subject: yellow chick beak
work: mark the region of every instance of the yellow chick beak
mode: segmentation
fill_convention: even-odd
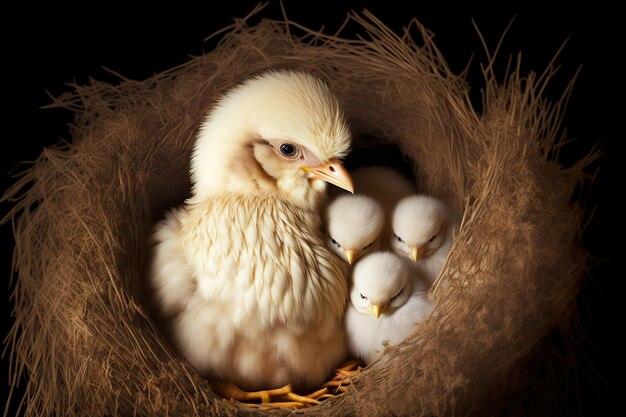
[[[317,179],[322,180],[346,190],[354,194],[354,186],[352,178],[340,162],[336,159],[332,159],[325,163],[314,167],[302,166],[302,169],[308,172],[308,179]]]
[[[356,259],[359,253],[359,252],[354,250],[350,250],[344,249],[343,251],[346,258],[349,264],[352,265],[353,263]]]
[[[408,249],[410,249],[410,257],[414,262],[418,262],[422,256],[423,252],[422,252],[420,247],[416,245],[417,246],[412,246]]]
[[[368,309],[377,319],[384,312],[388,305],[389,304],[373,304],[368,307]]]

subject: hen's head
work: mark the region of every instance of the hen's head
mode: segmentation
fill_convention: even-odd
[[[199,200],[229,192],[242,194],[263,193],[275,193],[298,204],[310,206],[314,205],[328,182],[353,192],[352,179],[339,161],[350,149],[350,132],[339,102],[326,84],[312,75],[296,71],[270,71],[247,80],[226,93],[211,110],[199,132],[191,161],[191,169],[194,199]]]

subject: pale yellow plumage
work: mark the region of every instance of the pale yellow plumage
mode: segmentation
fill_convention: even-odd
[[[349,148],[349,134],[338,103],[326,86],[310,75],[296,72],[273,72],[252,79],[230,92],[213,110],[200,132],[192,161],[193,195],[184,207],[173,211],[155,230],[155,250],[150,279],[155,307],[174,346],[201,374],[234,382],[246,389],[269,388],[289,383],[302,387],[318,386],[346,354],[342,322],[347,291],[345,266],[324,244],[318,202],[325,189],[325,180],[350,188],[350,178],[335,158],[342,156]],[[298,149],[298,158],[286,155],[285,142]]]

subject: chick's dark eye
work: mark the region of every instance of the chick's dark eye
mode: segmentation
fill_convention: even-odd
[[[402,294],[404,288],[403,288],[393,297],[392,297],[390,301],[392,301],[398,297]]]
[[[373,242],[371,242],[371,243],[364,247],[363,250],[370,248],[373,244]]]
[[[367,297],[360,293],[359,292],[360,297],[364,300],[367,300]]]
[[[394,235],[399,242],[403,242],[403,241],[398,235],[394,234]]]
[[[428,243],[430,243],[434,241],[437,236],[438,235],[435,235],[431,237],[428,241]]]
[[[284,143],[279,146],[280,153],[285,156],[290,158],[294,158],[298,156],[298,148],[295,146],[291,144],[287,143]]]

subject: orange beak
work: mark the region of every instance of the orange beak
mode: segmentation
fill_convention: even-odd
[[[385,311],[388,305],[388,303],[386,304],[374,304],[369,306],[368,309],[372,314],[373,315],[378,319],[383,312]]]
[[[358,251],[346,249],[343,250],[344,254],[349,264],[352,265],[358,255]]]
[[[308,179],[318,179],[337,186],[354,194],[354,185],[351,177],[347,171],[337,159],[331,159],[326,163],[314,167],[302,166],[302,169],[308,172]]]
[[[423,252],[419,246],[415,245],[416,246],[410,246],[410,257],[414,262],[418,262],[421,258],[423,254]]]

